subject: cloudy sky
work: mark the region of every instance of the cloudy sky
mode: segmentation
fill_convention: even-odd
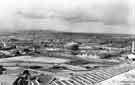
[[[0,31],[10,31],[21,30],[25,29],[26,30],[33,29],[37,29],[54,30],[59,31],[78,32],[85,32],[92,33],[90,32],[99,33],[128,33],[133,34],[135,30],[135,1],[133,0],[1,0],[0,3]]]

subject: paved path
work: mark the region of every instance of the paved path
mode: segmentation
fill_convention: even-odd
[[[124,65],[122,65],[117,67],[105,69],[103,69],[92,71],[82,74],[74,76],[67,80],[57,80],[52,83],[52,85],[104,85],[104,84],[100,82],[102,82],[112,78],[116,76],[118,76],[122,74],[126,73],[133,70],[135,67],[134,65],[126,64]],[[109,85],[111,84],[107,84],[105,85]],[[113,83],[112,85],[114,85]],[[117,85],[119,85],[118,83]]]

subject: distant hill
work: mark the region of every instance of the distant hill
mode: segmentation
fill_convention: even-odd
[[[33,38],[34,35],[35,39],[63,39],[61,38],[69,40],[67,39],[79,39],[77,38],[82,39],[88,39],[93,38],[102,39],[107,38],[105,39],[114,38],[130,38],[131,36],[132,35],[124,34],[107,34],[103,33],[105,34],[101,33],[100,34],[98,33],[80,33],[66,32],[61,32],[50,30],[23,30],[25,31],[20,30],[22,31],[11,32],[5,33],[1,33],[0,35],[3,36],[15,36],[17,37],[26,39],[27,38]]]

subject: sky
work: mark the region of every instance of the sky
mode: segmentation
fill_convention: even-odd
[[[110,33],[135,34],[135,1],[133,0],[1,0],[0,3],[0,30],[1,32],[6,31],[27,30],[35,29],[48,30],[62,31],[69,32],[77,32],[98,33]]]

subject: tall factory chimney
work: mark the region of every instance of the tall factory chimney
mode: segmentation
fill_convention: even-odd
[[[7,46],[6,42],[3,40],[1,40],[2,43],[4,48],[8,47]]]
[[[131,52],[134,53],[135,53],[135,41],[133,39],[132,43]]]

